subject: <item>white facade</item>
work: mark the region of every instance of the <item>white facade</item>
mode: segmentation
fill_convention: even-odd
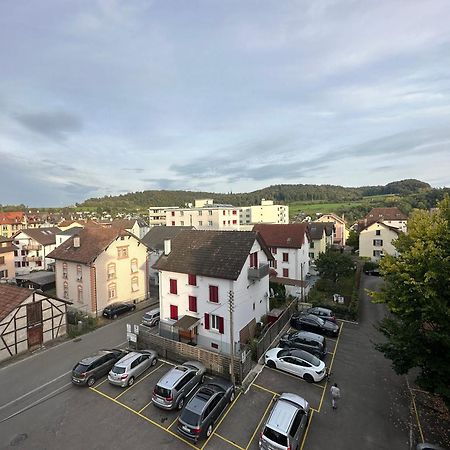
[[[150,207],[149,210],[149,225],[150,227],[155,226],[165,226],[166,224],[166,219],[168,211],[175,209],[178,209],[178,207]]]
[[[239,208],[226,205],[214,205],[198,208],[184,208],[174,209],[167,211],[166,222],[166,226],[192,226],[199,230],[220,230],[224,231],[229,230],[240,230],[239,213]]]
[[[377,261],[387,254],[397,256],[398,253],[393,245],[393,241],[398,238],[398,232],[397,232],[383,223],[376,222],[360,232],[359,239],[359,256],[369,258],[373,261]]]
[[[260,205],[244,207],[240,209],[240,224],[255,224],[259,223],[278,224],[289,224],[289,206],[283,205],[274,205],[273,200],[264,200],[263,198]]]

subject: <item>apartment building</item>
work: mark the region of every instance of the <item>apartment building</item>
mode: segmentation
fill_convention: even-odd
[[[167,207],[150,207],[149,210],[149,227],[160,226],[165,226],[166,224],[166,220],[168,212],[172,210],[178,209],[178,207],[173,206],[169,206]]]
[[[12,239],[9,239],[0,237],[0,280],[7,280],[15,278],[15,264],[14,253],[15,247],[12,243]]]
[[[394,227],[380,221],[371,224],[362,230],[360,231],[359,240],[359,256],[369,258],[375,262],[379,261],[383,256],[389,254],[397,257],[398,253],[393,244],[393,241],[397,239],[401,231],[398,227]]]
[[[259,205],[243,207],[240,210],[240,221],[241,225],[255,224],[259,223],[276,224],[289,224],[289,206],[285,205],[277,205],[271,200],[262,199],[261,204]]]

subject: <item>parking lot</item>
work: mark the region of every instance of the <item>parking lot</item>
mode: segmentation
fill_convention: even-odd
[[[286,392],[296,393],[304,398],[309,402],[311,409],[311,416],[305,436],[300,449],[307,448],[309,428],[314,426],[314,416],[320,413],[327,390],[328,382],[326,378],[319,383],[309,383],[295,376],[268,367],[264,367],[246,391],[238,394],[233,402],[224,412],[215,426],[213,434],[207,439],[195,444],[178,434],[176,427],[179,411],[165,411],[154,406],[151,402],[153,388],[162,375],[170,369],[173,363],[159,360],[157,365],[151,368],[130,387],[125,389],[114,386],[108,383],[107,379],[99,380],[90,390],[93,395],[97,395],[103,399],[106,410],[112,407],[123,408],[138,421],[167,433],[167,437],[179,448],[220,449],[236,449],[245,450],[258,448],[259,433],[263,423],[275,400],[281,393]],[[331,371],[340,337],[336,339],[327,338],[328,344],[328,354],[325,361]],[[108,405],[109,401],[115,405]]]

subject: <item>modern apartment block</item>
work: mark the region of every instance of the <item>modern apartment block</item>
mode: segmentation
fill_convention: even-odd
[[[174,206],[171,206],[167,207],[150,207],[149,210],[149,225],[150,227],[157,226],[165,226],[166,224],[166,220],[167,214],[172,210],[177,209],[179,208]]]
[[[275,205],[273,201],[262,199],[261,203],[260,205],[244,207],[240,208],[240,221],[241,225],[262,223],[273,224],[289,224],[289,206],[285,205]]]

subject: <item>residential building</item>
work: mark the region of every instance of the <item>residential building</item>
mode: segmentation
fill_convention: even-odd
[[[0,361],[30,349],[38,348],[45,343],[66,334],[66,320],[67,306],[70,302],[25,288],[0,283]]]
[[[334,214],[324,214],[319,218],[315,221],[322,222],[330,222],[334,224],[333,239],[333,245],[341,246],[342,247],[346,245],[346,241],[348,238],[349,232],[344,216],[340,217]]]
[[[159,287],[161,320],[161,334],[168,326],[177,331],[178,339],[192,342],[207,349],[230,354],[232,342],[236,349],[253,335],[257,322],[268,312],[269,304],[268,296],[269,286],[269,263],[273,258],[263,239],[256,232],[190,230],[181,232],[172,240],[165,240],[164,252],[154,266],[159,272],[160,283]],[[230,304],[233,305],[233,336],[230,331]]]
[[[50,257],[55,259],[56,285],[57,296],[73,302],[73,307],[93,315],[100,313],[108,304],[127,301],[138,302],[148,298],[147,247],[133,234],[124,230],[113,228],[91,227],[83,229],[71,237],[51,253]]]
[[[398,227],[394,227],[382,222],[376,222],[371,224],[367,227],[360,231],[359,238],[359,256],[369,258],[373,261],[379,261],[384,256],[388,254],[396,257],[398,253],[393,245],[393,241],[397,239],[401,231]]]
[[[149,227],[158,226],[165,226],[166,224],[166,219],[167,215],[170,210],[178,209],[179,208],[174,206],[170,206],[168,207],[150,207],[149,210]]]
[[[274,201],[262,199],[261,204],[259,205],[244,207],[240,208],[240,221],[241,225],[255,224],[259,223],[278,224],[289,224],[289,206],[285,205],[274,205]]]
[[[331,247],[333,240],[333,236],[334,224],[331,222],[309,222],[307,223],[310,239],[309,247],[310,245],[309,254],[310,262],[314,261],[318,258],[320,254],[325,252],[327,248]]]
[[[79,233],[83,228],[84,227],[73,226],[75,227],[70,227],[65,229],[61,231],[58,231],[55,238],[56,242],[56,248],[67,240],[72,236]]]
[[[25,214],[22,212],[0,212],[0,234],[2,237],[9,238],[19,231],[23,228],[25,228]]]
[[[12,243],[12,239],[9,239],[0,237],[0,280],[12,280],[15,276],[15,264],[14,253],[15,247]]]
[[[48,256],[56,247],[56,234],[61,231],[56,227],[49,227],[47,228],[38,228],[24,229],[16,233],[13,238],[14,245],[16,246],[15,255],[15,263],[16,273],[20,275],[29,273],[33,270],[48,270],[54,263],[53,259]]]
[[[129,232],[133,234],[140,239],[141,239],[147,234],[149,230],[149,226],[144,220],[140,219],[114,219],[108,226],[118,229],[124,229]]]
[[[362,230],[366,228],[370,225],[377,222],[382,222],[391,227],[398,228],[400,231],[405,232],[407,231],[407,222],[408,218],[406,214],[405,214],[396,207],[383,207],[379,208],[374,208],[360,221],[358,221],[358,231]]]
[[[259,224],[254,226],[253,230],[260,234],[270,249],[274,258],[271,264],[272,269],[271,281],[285,285],[287,293],[295,296],[306,294],[307,284],[305,281],[306,275],[309,271],[309,233],[306,223],[294,223],[292,224]]]

